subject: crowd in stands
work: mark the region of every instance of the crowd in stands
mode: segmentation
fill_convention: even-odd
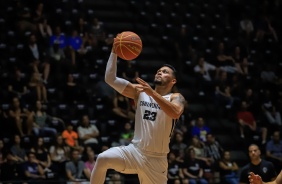
[[[105,22],[87,8],[86,0],[38,1],[6,0],[0,3],[0,74],[0,181],[7,181],[41,183],[45,181],[61,183],[70,182],[88,182],[98,154],[112,146],[127,145],[133,137],[134,117],[134,102],[112,91],[103,81],[106,60],[110,52],[115,32],[104,28]],[[201,20],[197,20],[194,26],[190,24],[192,15],[186,16],[189,21],[183,21],[181,25],[175,25],[175,32],[170,35],[169,46],[163,45],[172,55],[179,74],[179,87],[175,89],[183,93],[187,101],[187,106],[172,136],[168,161],[168,178],[170,184],[218,183],[217,179],[230,184],[238,183],[240,167],[249,162],[237,163],[232,159],[230,147],[226,149],[219,140],[216,133],[205,114],[194,114],[189,111],[189,105],[195,101],[204,99],[203,104],[212,102],[214,117],[223,117],[235,122],[237,136],[246,144],[256,142],[262,150],[262,155],[273,163],[277,172],[282,168],[282,142],[280,136],[282,129],[281,115],[282,95],[282,63],[282,49],[281,40],[282,26],[279,18],[282,2],[269,0],[253,1],[230,0],[226,2],[221,0],[215,0],[209,3],[204,1],[192,1],[167,2],[179,9],[194,6],[192,14],[197,12],[199,7],[203,9],[210,7],[210,12],[217,7],[218,25],[212,28],[208,23],[209,17],[203,15],[207,22],[199,27]],[[119,63],[119,75],[132,82],[137,78],[156,71],[140,71],[137,65],[143,65],[137,61]],[[107,182],[113,184],[134,183],[136,178],[120,174],[110,170],[107,175]],[[150,11],[148,4],[133,1],[129,4],[146,8]],[[193,87],[196,93],[191,99],[188,91]],[[152,4],[163,4],[164,9],[166,3],[157,1]],[[68,6],[72,6],[72,12],[66,12],[70,10]],[[248,149],[242,145],[245,153]],[[220,176],[216,176],[216,172],[220,172]],[[204,30],[209,25],[211,29]]]

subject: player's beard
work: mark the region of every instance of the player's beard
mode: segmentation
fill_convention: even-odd
[[[161,86],[163,84],[161,80],[156,80],[155,78],[154,83],[156,85]]]

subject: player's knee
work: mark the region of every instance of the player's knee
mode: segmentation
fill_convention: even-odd
[[[100,153],[97,158],[96,161],[96,163],[104,167],[108,167],[108,166],[110,162],[110,157],[106,154],[108,153],[102,152],[104,153]]]

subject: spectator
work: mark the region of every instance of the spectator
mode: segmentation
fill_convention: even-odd
[[[280,132],[278,131],[274,131],[272,137],[272,139],[267,142],[266,147],[266,159],[272,162],[278,174],[281,169],[282,163],[282,140],[280,138]]]
[[[168,184],[180,184],[181,182],[180,176],[179,175],[181,164],[181,162],[178,162],[176,159],[176,155],[173,151],[169,152],[168,157]],[[188,181],[185,179],[183,179],[182,182],[184,184],[188,184]]]
[[[84,19],[83,17],[80,17],[78,20],[77,26],[76,27],[79,35],[83,38],[84,42],[88,39],[88,35],[87,24]]]
[[[6,161],[2,164],[1,163],[0,181],[5,183],[5,181],[9,182],[13,181],[15,183],[19,183],[22,181],[23,177],[22,169],[22,165],[18,163],[14,156],[13,155],[9,150],[7,153]]]
[[[176,153],[177,153],[178,157],[177,156],[177,161],[183,161],[185,154],[185,149],[188,147],[186,143],[184,142],[183,137],[183,133],[181,132],[177,132],[174,134],[174,138],[172,143],[170,147],[170,149]]]
[[[274,89],[275,89],[276,84],[275,84],[278,78],[275,72],[271,66],[270,64],[266,64],[267,65],[261,70],[260,75],[262,82],[262,84],[261,84],[263,88]]]
[[[52,165],[52,170],[60,176],[64,176],[66,172],[62,172],[65,170],[65,164],[69,159],[70,152],[70,148],[66,145],[61,135],[58,135],[56,140],[55,144],[50,146],[49,152],[51,157]]]
[[[83,175],[84,166],[84,162],[79,158],[79,151],[75,149],[74,148],[71,152],[71,160],[67,162],[65,168],[67,179],[70,183],[75,182],[80,182],[86,180]]]
[[[78,52],[81,48],[82,49],[83,44],[83,40],[81,36],[79,35],[78,34],[77,30],[73,30],[70,37],[67,40],[67,42],[68,46],[66,51],[70,54],[71,60],[73,65],[78,65],[80,66],[83,61],[78,59],[80,59]]]
[[[281,116],[281,115],[278,108],[277,107],[276,99],[273,99],[271,91],[267,89],[267,90],[264,91],[264,95],[262,101],[261,108],[262,106],[262,111],[267,120],[269,125],[268,127],[275,127],[275,129],[282,127]]]
[[[52,68],[53,72],[55,75],[56,76],[60,76],[58,75],[62,73],[64,74],[68,73],[70,70],[70,63],[69,65],[67,58],[66,60],[65,50],[62,48],[60,48],[59,43],[54,43],[54,44],[50,46],[48,54],[49,59],[50,57],[50,61]]]
[[[36,30],[36,26],[37,25],[33,24],[31,15],[30,8],[24,5],[22,1],[16,1],[16,5],[17,21],[17,27],[20,34],[22,34],[26,32],[26,31],[35,32]]]
[[[55,29],[55,33],[53,33],[53,34],[50,38],[50,46],[54,46],[52,45],[57,44],[60,46],[58,47],[64,49],[67,45],[67,40],[65,35],[63,35],[65,34],[61,32],[61,28],[60,26],[56,26]]]
[[[24,80],[23,75],[23,74],[19,68],[16,68],[15,71],[14,75],[12,77],[10,82],[8,86],[8,90],[11,95],[11,100],[14,97],[16,97],[22,100],[24,100],[27,94],[28,94],[27,81]]]
[[[244,92],[242,98],[241,96],[242,101],[245,101],[247,106],[247,109],[254,114],[254,117],[256,117],[260,114],[261,108],[259,106],[259,102],[258,95],[254,92],[253,88],[247,88]]]
[[[36,158],[34,159],[34,163],[36,163],[40,165],[44,171],[45,172],[52,171],[50,170],[51,162],[51,158],[49,153],[47,149],[44,144],[44,141],[42,137],[38,137],[37,142],[30,150],[30,152],[34,153]]]
[[[218,163],[222,158],[223,152],[224,150],[218,141],[217,141],[212,133],[209,133],[206,135],[207,139],[207,140],[205,144],[205,154],[207,158],[211,159],[212,163],[212,167],[213,169],[217,169],[218,167]]]
[[[255,119],[252,112],[248,111],[246,102],[242,100],[241,104],[241,108],[237,113],[237,118],[239,125],[240,133],[242,138],[245,138],[245,133],[246,131],[250,131],[254,133],[261,133],[262,144],[264,144],[266,143],[267,135],[267,129],[264,127],[258,127]],[[248,129],[245,128],[247,127]]]
[[[195,127],[194,125],[192,128],[192,135],[193,137],[196,136],[203,142],[206,142],[206,135],[211,132],[210,128],[206,125],[205,126],[205,122],[203,118],[201,117],[199,117],[196,121]]]
[[[48,103],[47,92],[46,87],[43,80],[41,78],[40,74],[37,72],[33,72],[33,73],[29,82],[29,88],[31,91],[31,93],[36,95],[36,100],[38,101],[42,101],[44,103]]]
[[[45,16],[44,11],[44,4],[40,2],[41,3],[38,3],[35,10],[32,15],[33,21],[34,24],[38,26],[38,24],[44,17]]]
[[[64,99],[65,103],[69,104],[74,103],[75,105],[79,99],[80,94],[80,90],[78,85],[72,74],[68,74],[67,77],[67,81],[63,90],[64,94]]]
[[[41,43],[43,47],[44,48],[48,48],[49,46],[49,42],[50,38],[53,34],[52,28],[51,27],[48,21],[47,17],[43,17],[42,20],[41,18],[38,24],[39,34],[39,43]]]
[[[198,79],[200,90],[208,92],[212,89],[214,85],[213,80],[214,82],[214,78],[218,78],[219,70],[217,67],[207,62],[206,62],[204,57],[199,57],[197,65],[194,68],[194,72],[198,75]]]
[[[91,23],[90,26],[89,35],[94,38],[97,38],[98,44],[100,46],[104,45],[106,40],[106,35],[104,30],[103,23],[99,21],[99,19],[95,17],[96,18],[93,18]]]
[[[25,49],[25,58],[28,62],[31,67],[32,67],[33,71],[33,72],[40,73],[43,69],[43,77],[42,75],[43,81],[46,85],[48,80],[50,69],[50,65],[47,61],[46,54],[45,52],[37,42],[37,39],[34,33],[29,36],[29,41]]]
[[[136,83],[135,79],[138,77],[139,77],[139,73],[137,68],[135,62],[131,61],[126,61],[125,66],[122,72],[122,77],[127,80],[133,83]]]
[[[119,143],[122,145],[129,145],[127,144],[131,143],[132,138],[133,140],[134,132],[132,128],[132,124],[130,122],[126,122],[124,125],[124,128],[120,135]]]
[[[14,138],[14,142],[10,149],[10,150],[12,154],[10,155],[11,159],[12,159],[16,162],[18,163],[22,163],[26,161],[27,159],[26,151],[25,150],[21,145],[21,139],[19,135],[15,135]]]
[[[50,127],[48,123],[50,123],[51,119],[59,120],[62,124],[64,124],[63,120],[60,119],[55,117],[52,117],[46,113],[43,109],[42,104],[40,101],[37,101],[35,110],[31,112],[29,117],[28,120],[29,122],[33,124],[33,131],[36,136],[51,136],[55,141],[57,134],[57,130],[54,128]]]
[[[81,124],[77,129],[77,130],[79,137],[80,141],[82,141],[83,145],[90,145],[94,147],[95,148],[97,148],[98,144],[98,140],[97,138],[99,137],[100,133],[98,129],[95,125],[91,124],[90,125],[90,121],[88,115],[83,115],[81,120]]]
[[[18,132],[21,137],[25,135],[24,130],[24,126],[26,123],[26,127],[31,127],[32,125],[27,123],[30,123],[26,121],[30,113],[28,109],[22,107],[20,102],[18,98],[16,97],[14,97],[12,101],[12,103],[11,107],[9,111],[9,117],[12,123],[14,124],[8,126],[13,129],[11,130],[15,129],[14,126],[15,125],[16,125],[17,134]],[[28,134],[26,135],[31,135],[31,131],[30,131],[26,133]],[[30,130],[30,128],[27,128],[27,130]],[[14,131],[13,133],[15,133]]]
[[[208,184],[208,182],[203,176],[204,173],[203,170],[202,162],[199,160],[195,158],[195,154],[194,149],[190,148],[187,152],[187,157],[184,161],[181,169],[182,173],[180,175],[181,178],[186,178],[189,180],[189,184],[198,184],[196,183],[203,184]]]
[[[89,180],[90,180],[91,173],[94,167],[96,159],[95,161],[95,152],[92,150],[88,151],[87,152],[87,160],[85,161],[84,168],[84,173],[88,181]]]
[[[220,42],[218,45],[218,48],[216,54],[216,64],[214,64],[222,70],[229,73],[234,73],[238,72],[236,67],[235,65],[235,61],[233,57],[229,54],[226,51],[225,45],[224,42]]]
[[[113,100],[113,113],[119,117],[124,118],[128,120],[134,120],[135,114],[132,109],[130,102],[128,98],[124,96],[117,92]]]
[[[244,15],[240,22],[240,31],[242,34],[243,38],[245,38],[249,40],[251,38],[252,34],[254,31],[254,26],[252,21],[249,16],[245,15],[245,17]]]
[[[248,176],[250,172],[254,172],[259,175],[260,175],[263,181],[267,182],[272,181],[274,180],[276,176],[276,172],[274,167],[272,163],[261,158],[261,152],[258,146],[254,144],[251,144],[248,148],[248,152],[250,159],[250,163],[247,164],[241,169],[239,183],[241,184],[245,184],[249,183]]]
[[[228,151],[224,151],[223,157],[219,162],[220,174],[221,178],[225,180],[228,184],[238,184],[239,180],[237,173],[237,172],[239,169],[239,168],[236,162],[232,161],[230,157],[230,152]]]
[[[25,162],[23,166],[23,169],[26,177],[28,181],[28,183],[37,184],[39,184],[43,182],[43,181],[46,177],[44,173],[44,171],[42,167],[38,162],[37,160],[34,152],[29,152],[28,155],[28,161]]]
[[[62,136],[65,142],[70,148],[75,149],[79,151],[79,153],[82,153],[83,151],[83,147],[79,145],[78,138],[78,134],[73,128],[73,126],[70,122],[66,127],[66,129],[62,132]]]
[[[192,140],[190,145],[189,148],[193,148],[195,153],[195,158],[201,160],[203,165],[204,173],[204,177],[208,179],[208,180],[212,180],[213,175],[212,164],[212,159],[207,157],[206,158],[205,151],[205,144],[201,141],[200,140],[197,136],[193,136],[195,137],[192,137]]]

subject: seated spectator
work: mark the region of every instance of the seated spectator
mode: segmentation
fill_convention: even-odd
[[[21,35],[27,31],[34,32],[36,32],[36,25],[34,24],[33,23],[31,15],[30,8],[24,5],[25,4],[21,1],[16,1],[16,13],[17,19],[16,17],[17,22],[16,24],[18,31]]]
[[[237,113],[237,118],[239,125],[240,133],[242,138],[245,138],[245,131],[251,131],[251,132],[256,133],[261,133],[261,135],[262,143],[264,144],[266,143],[267,135],[267,129],[264,127],[258,127],[255,119],[252,112],[248,111],[246,102],[242,100],[241,104],[241,108]],[[248,129],[246,130],[246,126]]]
[[[229,184],[238,184],[239,182],[238,172],[239,168],[236,162],[232,161],[230,157],[230,152],[228,151],[224,151],[223,156],[223,157],[219,162],[220,175],[222,179],[223,179]]]
[[[185,154],[185,149],[188,147],[186,143],[184,142],[183,137],[183,133],[181,132],[177,132],[174,134],[174,138],[172,142],[171,143],[170,149],[176,153],[177,153],[178,157],[177,156],[177,161],[181,162],[182,161],[183,161]]]
[[[180,174],[180,178],[184,179],[185,178],[189,180],[189,184],[208,184],[208,182],[204,177],[204,175],[202,163],[201,161],[195,158],[195,154],[194,149],[190,148],[192,149],[188,149],[187,154],[187,159],[186,157],[182,165]]]
[[[64,49],[67,45],[67,41],[66,37],[64,33],[62,33],[61,28],[60,26],[56,26],[53,35],[51,35],[50,40],[50,46],[54,46],[52,45],[57,44],[60,46],[58,47]]]
[[[124,129],[122,131],[120,135],[119,143],[122,145],[129,145],[127,144],[131,143],[131,141],[133,138],[134,134],[134,130],[132,128],[132,124],[130,122],[126,122],[124,125]]]
[[[11,108],[10,106],[9,113],[9,119],[10,119],[12,123],[7,125],[9,127],[7,131],[12,131],[16,129],[18,131],[10,133],[18,133],[22,138],[25,134],[23,129],[27,129],[28,130],[27,135],[32,135],[29,127],[33,126],[27,121],[27,118],[30,114],[29,110],[25,108],[22,107],[20,102],[18,98],[16,97],[14,97],[12,101]]]
[[[214,84],[213,82],[214,78],[217,78],[219,73],[219,68],[207,62],[206,62],[204,57],[199,57],[197,65],[194,68],[194,72],[197,74],[198,78],[198,82],[200,86],[199,87],[202,92],[207,91],[205,92],[210,92]]]
[[[96,17],[94,17],[91,22],[90,24],[89,31],[89,35],[92,37],[97,38],[98,44],[99,46],[103,46],[106,42],[106,34],[104,28],[103,23],[99,21],[100,20]]]
[[[81,65],[83,62],[79,56],[81,56],[78,53],[80,49],[81,49],[83,45],[83,41],[82,37],[78,34],[77,30],[72,30],[71,36],[67,38],[67,52],[69,52],[73,63],[71,64],[75,65],[79,65],[81,68]]]
[[[84,163],[81,159],[80,161],[79,155],[80,155],[78,150],[74,149],[71,152],[71,160],[66,163],[65,168],[67,179],[70,182],[81,182],[85,180],[86,182],[86,180],[83,174],[84,168]]]
[[[23,167],[24,173],[27,179],[28,183],[37,184],[39,184],[43,182],[46,177],[44,173],[44,169],[42,167],[38,162],[38,161],[34,152],[29,152],[28,155],[28,160],[24,163]]]
[[[80,91],[79,86],[75,80],[72,74],[68,74],[67,77],[67,81],[63,89],[64,95],[64,99],[65,103],[70,104],[77,103],[77,102],[80,98]]]
[[[282,140],[280,138],[280,132],[275,130],[272,136],[271,140],[268,141],[266,145],[266,159],[272,162],[278,174],[280,172],[282,164]]]
[[[249,16],[245,15],[244,15],[240,22],[240,31],[242,34],[243,38],[245,38],[249,40],[251,38],[252,34],[254,31],[254,26],[252,21]]]
[[[10,94],[11,100],[14,97],[16,97],[22,100],[24,100],[25,99],[27,94],[28,94],[27,81],[22,77],[22,73],[20,69],[16,67],[15,72],[10,81],[8,87],[8,91]]]
[[[34,153],[36,157],[34,161],[34,163],[36,163],[40,165],[44,171],[45,172],[52,171],[50,170],[51,162],[51,158],[49,153],[47,149],[44,144],[44,141],[42,137],[38,137],[37,142],[30,150],[30,152]]]
[[[44,103],[48,103],[47,92],[46,87],[41,78],[40,74],[36,72],[34,72],[31,77],[29,83],[29,88],[32,94],[35,94],[36,98],[36,99],[32,101],[33,104],[35,100],[40,101],[42,101]]]
[[[211,132],[210,128],[206,125],[205,126],[205,122],[203,118],[201,117],[199,117],[196,121],[195,125],[192,128],[192,134],[191,132],[192,137],[197,136],[202,142],[206,142],[206,135]]]
[[[216,54],[216,64],[214,64],[222,70],[229,73],[234,73],[238,72],[237,68],[236,67],[234,58],[229,54],[226,51],[226,50],[224,42],[220,42],[218,45],[217,51]]]
[[[51,145],[49,151],[52,163],[52,170],[60,176],[64,176],[65,174],[65,164],[69,159],[70,151],[70,147],[67,146],[64,141],[61,135],[58,135],[56,141],[54,145]]]
[[[275,90],[276,83],[278,78],[276,73],[274,69],[270,64],[266,64],[262,69],[260,73],[261,83],[262,81],[261,87],[263,88],[272,89],[270,90]]]
[[[49,42],[51,35],[53,35],[52,29],[49,23],[47,18],[45,17],[43,17],[43,18],[39,20],[38,26],[39,32],[39,43],[42,43],[42,45],[44,48],[48,48],[49,46]]]
[[[207,140],[205,144],[204,150],[205,152],[205,156],[211,160],[212,164],[212,169],[214,170],[218,168],[218,163],[222,158],[223,153],[224,149],[223,148],[218,141],[217,141],[212,133],[208,133],[206,136]]]
[[[189,147],[189,148],[193,148],[195,153],[195,158],[201,160],[203,162],[204,174],[205,175],[207,176],[212,174],[212,167],[211,169],[212,163],[212,159],[207,157],[206,158],[205,151],[205,144],[196,136],[195,135],[192,139],[191,143]]]
[[[282,127],[281,116],[281,115],[278,108],[276,107],[278,106],[276,100],[272,95],[271,91],[267,89],[268,90],[264,90],[264,95],[262,99],[262,103],[261,105],[262,111],[264,115],[265,116],[269,126],[267,127],[274,127],[274,129],[276,129]]]
[[[83,147],[79,145],[78,138],[78,134],[73,128],[73,126],[70,122],[68,125],[67,123],[66,129],[62,132],[62,136],[67,146],[68,145],[71,149],[75,149],[79,151],[79,153],[82,153],[83,151]]]
[[[113,110],[114,114],[118,116],[119,117],[123,118],[134,121],[135,114],[133,110],[132,109],[130,102],[128,98],[124,96],[119,93],[116,93],[116,95],[113,100]]]
[[[133,63],[135,62],[130,61],[126,61],[124,68],[122,72],[122,77],[127,80],[133,83],[136,83],[135,79],[138,77],[139,77],[139,73],[137,68],[135,64]]]
[[[45,15],[44,12],[44,4],[40,2],[41,3],[38,3],[35,9],[35,10],[32,15],[33,21],[34,24],[37,25],[39,24],[37,23],[41,22],[39,21],[43,19]]]
[[[36,136],[50,136],[55,140],[57,135],[57,131],[56,129],[49,126],[48,123],[50,123],[51,119],[55,119],[62,123],[64,127],[64,123],[63,120],[60,119],[55,117],[52,117],[46,113],[43,109],[42,104],[40,101],[37,101],[35,110],[31,112],[29,117],[28,120],[29,122],[33,124],[32,130]]]
[[[87,160],[85,161],[84,168],[84,173],[88,181],[89,179],[90,181],[91,173],[95,165],[96,160],[95,157],[95,152],[92,150],[91,150],[87,152]]]
[[[168,184],[180,184],[181,182],[180,175],[179,177],[180,168],[182,163],[181,163],[176,160],[176,154],[173,152],[169,152],[168,157]],[[184,179],[182,181],[183,184],[188,184],[188,180]]]
[[[10,149],[11,153],[10,157],[17,163],[23,163],[27,160],[27,156],[26,151],[21,145],[21,139],[19,135],[15,135],[14,138],[14,142]]]
[[[20,181],[22,181],[24,173],[23,175],[22,170],[22,165],[18,163],[14,156],[13,155],[9,150],[7,153],[7,155],[5,158],[5,162],[1,164],[0,181],[5,183],[5,181],[9,182],[12,181],[15,183],[20,183]]]
[[[79,138],[83,145],[90,145],[94,147],[95,148],[97,148],[98,143],[98,139],[97,138],[99,137],[100,133],[96,125],[90,124],[90,121],[88,115],[84,115],[83,117],[82,115],[81,124],[78,126],[77,130]]]
[[[33,34],[32,33],[29,37],[29,41],[27,45],[25,47],[25,58],[29,64],[32,68],[33,72],[38,73],[38,74],[42,72],[42,77],[44,84],[47,84],[48,79],[50,70],[50,65],[48,61],[47,60],[45,51],[41,47],[37,42],[37,39],[35,35]]]

